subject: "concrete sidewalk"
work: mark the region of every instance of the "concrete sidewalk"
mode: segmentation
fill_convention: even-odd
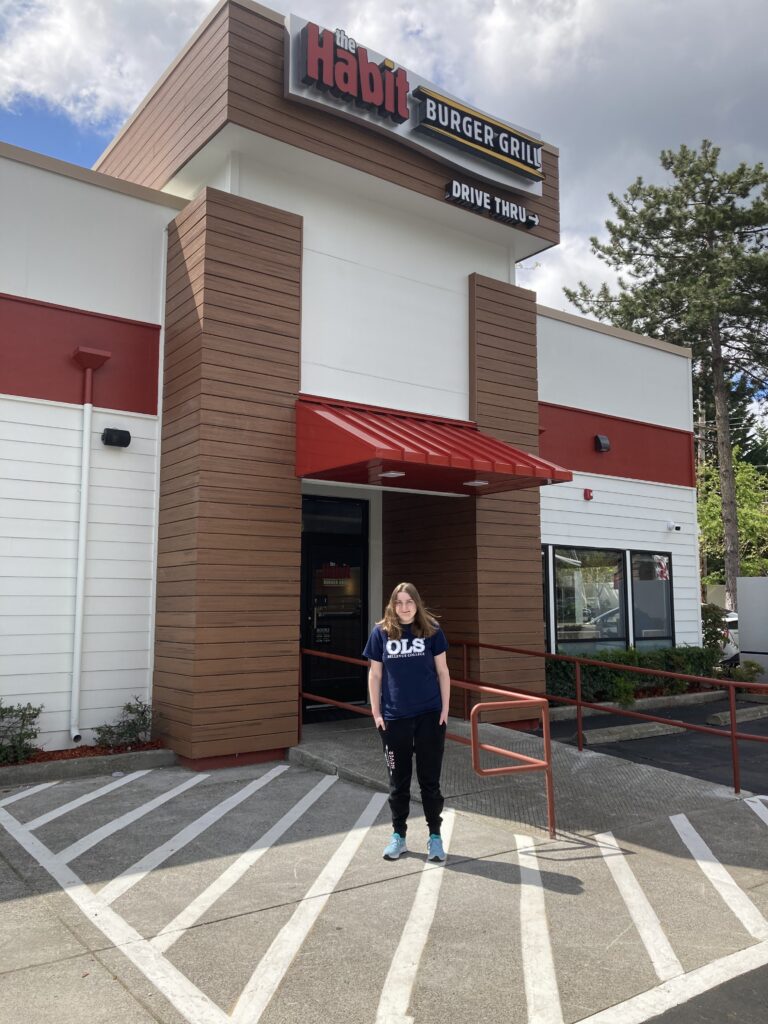
[[[553,768],[557,830],[564,835],[587,836],[648,821],[673,810],[679,813],[718,808],[736,797],[728,787],[589,750],[579,751],[569,744],[553,743]],[[514,776],[478,777],[472,769],[468,746],[448,741],[446,745],[442,779],[443,791],[448,806],[484,815],[514,828],[546,833],[546,805],[543,772],[520,773]],[[385,792],[388,785],[381,745],[369,718],[305,726],[301,745],[290,750],[290,761]],[[479,729],[483,742],[533,757],[543,757],[543,741],[537,736],[483,723]],[[469,737],[469,724],[451,719],[448,731]],[[487,768],[502,764],[501,759],[488,754],[482,762]],[[415,772],[411,796],[418,801]]]

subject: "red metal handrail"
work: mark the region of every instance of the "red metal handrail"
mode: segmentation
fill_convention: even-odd
[[[476,703],[470,713],[470,738],[446,732],[446,739],[471,747],[472,769],[480,776],[495,776],[531,771],[544,771],[547,803],[547,819],[549,834],[552,839],[556,838],[555,811],[548,701],[545,696],[493,687],[477,682],[451,678],[451,684],[462,689],[466,695],[471,692],[487,695],[496,695],[507,699],[500,701],[489,701]],[[501,748],[480,742],[478,727],[480,714],[487,710],[499,711],[522,706],[530,709],[541,715],[544,752],[544,759],[534,758]],[[371,717],[373,712],[368,708],[305,692],[303,688],[300,669],[299,704],[299,729],[301,729],[301,699],[308,699]],[[300,655],[368,667],[368,661],[304,648],[300,648]],[[481,751],[519,762],[513,765],[482,769],[480,762]]]
[[[720,729],[630,710],[620,707],[608,709],[603,705],[583,700],[581,695],[582,683],[582,666],[586,665],[649,676],[667,678],[728,690],[730,717],[730,728],[728,734],[731,744],[731,750],[734,792],[740,794],[740,760],[738,746],[738,740],[768,743],[768,737],[736,730],[736,706],[735,693],[737,688],[768,694],[768,684],[752,683],[672,672],[665,670],[641,667],[509,646],[468,640],[453,641],[454,645],[463,647],[464,664],[468,664],[468,649],[471,647],[573,663],[575,679],[575,699],[546,693],[546,699],[550,701],[576,706],[577,736],[578,750],[583,751],[583,734],[582,715],[584,707],[605,713],[621,715],[631,718],[666,724],[696,732],[719,736],[725,739],[726,734]],[[523,694],[532,692],[516,687],[516,692]]]

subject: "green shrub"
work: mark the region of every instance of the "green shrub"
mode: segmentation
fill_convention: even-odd
[[[44,706],[36,707],[30,704],[4,705],[0,697],[0,764],[15,764],[29,759],[37,751],[34,742],[39,733],[38,719]]]
[[[685,692],[689,685],[684,681],[631,673],[601,666],[583,665],[582,670],[582,698],[589,702],[611,702],[626,706],[633,702],[638,691],[654,689],[665,695]],[[633,648],[626,650],[601,650],[583,656],[595,660],[691,675],[712,677],[720,655],[719,648],[715,652],[702,647],[682,647],[639,651]],[[546,670],[547,694],[575,698],[575,666],[569,662],[548,661]]]
[[[743,661],[737,666],[723,667],[722,672],[723,677],[736,681],[748,683],[755,682],[764,669],[760,663],[748,659]]]
[[[722,648],[725,625],[724,612],[720,607],[711,603],[702,605],[702,625],[703,647],[708,650],[720,652]]]
[[[117,722],[97,727],[94,731],[96,745],[107,747],[118,747],[138,745],[149,741],[151,737],[152,709],[150,704],[135,696],[133,702],[126,703],[123,707]]]

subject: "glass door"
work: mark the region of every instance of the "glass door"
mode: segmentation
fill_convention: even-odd
[[[367,560],[368,540],[367,502],[306,496],[304,500],[302,557],[302,646],[307,649],[349,657],[360,658],[368,633],[367,590]],[[343,702],[364,704],[367,700],[367,674],[364,667],[304,655],[302,668],[303,690]],[[317,721],[340,717],[343,712],[328,705],[304,701],[304,721]]]

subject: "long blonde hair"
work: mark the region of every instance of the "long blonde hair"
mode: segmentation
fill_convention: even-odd
[[[402,628],[396,612],[396,602],[398,594],[405,592],[412,598],[416,606],[416,613],[411,628],[415,637],[430,637],[438,631],[438,625],[437,616],[426,607],[416,587],[411,582],[402,582],[395,587],[385,608],[383,618],[375,624],[382,628],[389,638],[396,640],[400,639],[402,634]]]

